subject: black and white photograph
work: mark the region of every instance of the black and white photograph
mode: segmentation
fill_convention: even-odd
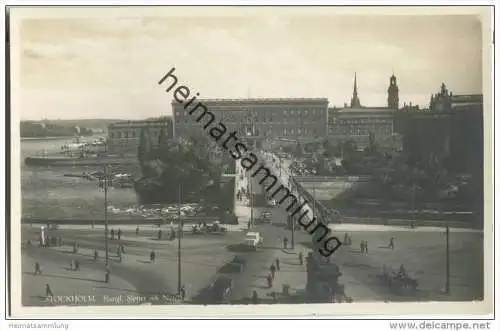
[[[174,7],[151,8],[117,7],[10,7],[11,147],[11,267],[12,299],[23,308],[127,306],[215,306],[221,312],[231,305],[257,311],[262,307],[329,304],[330,310],[357,304],[452,303],[476,304],[470,311],[488,313],[493,311],[493,193],[491,55],[484,42],[492,39],[491,9],[472,6],[452,15],[454,7],[427,8],[432,14],[420,14],[424,9],[391,7],[375,9],[352,7],[347,15],[341,7]]]

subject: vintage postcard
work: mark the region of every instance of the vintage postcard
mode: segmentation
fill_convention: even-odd
[[[213,316],[305,316],[411,314],[487,314],[493,311],[492,113],[492,11],[486,7],[169,7],[10,7],[9,16],[12,173],[10,235],[11,308],[13,316],[133,316],[190,317]]]

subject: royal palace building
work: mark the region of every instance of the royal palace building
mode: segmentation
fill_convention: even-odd
[[[149,128],[153,144],[157,143],[162,129],[167,138],[173,138],[173,130],[172,119],[169,117],[162,117],[143,120],[122,121],[114,123],[108,126],[108,154],[136,154],[141,134],[141,130],[146,127]]]
[[[313,139],[325,136],[327,131],[328,102],[326,98],[286,98],[278,99],[201,99],[185,109],[183,104],[172,101],[174,132],[174,136],[179,139],[203,134],[202,124],[195,121],[200,113],[189,111],[195,108],[197,104],[203,105],[207,111],[213,113],[216,121],[222,123],[228,128],[228,132],[234,130],[245,136],[257,139],[282,138],[301,140]]]

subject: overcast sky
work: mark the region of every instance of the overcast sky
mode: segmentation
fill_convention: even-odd
[[[389,76],[394,72],[398,79],[401,101],[427,106],[430,95],[438,90],[441,83],[445,82],[453,93],[482,93],[482,34],[480,20],[473,16],[285,16],[253,16],[243,17],[193,17],[81,19],[50,19],[24,20],[21,30],[21,119],[62,118],[143,118],[170,114],[172,95],[164,92],[156,83],[171,67],[175,67],[179,81],[200,94],[200,98],[327,97],[332,105],[342,106],[352,95],[354,73],[357,72],[359,97],[363,106],[386,106]]]

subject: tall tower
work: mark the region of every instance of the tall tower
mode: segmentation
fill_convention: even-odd
[[[397,110],[398,108],[399,110],[399,89],[397,85],[397,81],[395,76],[393,73],[390,79],[390,84],[388,90],[388,108]]]
[[[357,81],[356,72],[355,75],[354,80],[353,95],[351,99],[351,105],[350,103],[351,108],[360,108],[361,106],[360,101],[358,97],[357,86]]]

